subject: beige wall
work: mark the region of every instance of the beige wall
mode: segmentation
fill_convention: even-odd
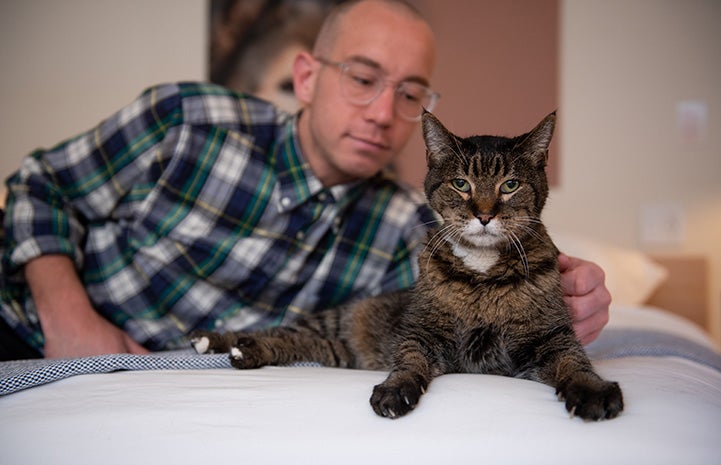
[[[561,185],[553,190],[546,217],[551,228],[583,233],[624,246],[631,246],[662,253],[699,253],[712,260],[712,291],[709,299],[715,310],[715,334],[721,340],[721,138],[721,2],[714,0],[566,0],[561,2],[560,109]],[[206,47],[205,3],[201,1],[147,0],[26,0],[0,3],[0,100],[0,177],[4,179],[18,164],[21,157],[35,147],[50,145],[91,125],[130,100],[149,84],[168,80],[199,79],[205,77]],[[680,207],[685,215],[685,239],[676,246],[650,247],[639,241],[639,220],[644,206],[659,204]],[[702,100],[708,105],[708,125],[704,140],[695,144],[682,141],[676,126],[676,104],[685,99]],[[472,60],[458,50],[459,60]],[[466,17],[481,13],[461,11]],[[457,89],[438,89],[447,94]]]
[[[21,157],[37,147],[51,145],[88,128],[129,102],[150,84],[186,79],[203,79],[205,75],[206,53],[206,10],[204,1],[150,0],[12,0],[0,2],[0,144],[0,179],[4,180],[17,166]]]
[[[716,340],[721,342],[721,2],[712,0],[567,0],[562,3],[561,64],[561,185],[553,191],[546,220],[554,228],[576,231],[619,244],[665,254],[701,254],[710,258],[712,277],[710,303],[714,312],[713,328]],[[640,241],[640,218],[645,207],[658,204],[675,206],[683,211],[685,218],[685,237],[679,245],[651,246]],[[677,103],[685,99],[707,102],[708,124],[703,141],[685,141],[677,127]]]

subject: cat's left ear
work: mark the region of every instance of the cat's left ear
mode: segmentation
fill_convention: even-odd
[[[545,166],[548,159],[548,151],[555,127],[556,116],[556,112],[554,111],[543,119],[533,130],[526,135],[522,143],[522,150],[535,161],[537,165]]]
[[[427,163],[429,168],[441,162],[444,157],[444,154],[448,153],[450,147],[454,147],[455,142],[453,134],[449,132],[433,114],[424,110],[422,117],[422,130],[426,148],[426,153]]]

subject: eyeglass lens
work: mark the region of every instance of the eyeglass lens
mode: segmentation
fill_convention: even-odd
[[[352,103],[360,105],[365,105],[370,103],[380,95],[386,84],[381,74],[374,68],[361,63],[346,63],[341,68],[341,87],[346,98]],[[396,108],[400,115],[408,119],[415,120],[419,118],[424,108],[430,111],[435,99],[432,91],[423,85],[412,81],[403,81],[395,86],[396,97],[395,102]]]

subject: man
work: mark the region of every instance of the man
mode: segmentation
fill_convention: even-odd
[[[1,312],[5,358],[17,357],[17,337],[30,347],[25,356],[65,357],[124,352],[137,353],[185,346],[187,332],[200,327],[221,330],[252,329],[293,320],[297,314],[413,284],[418,247],[435,218],[416,193],[400,186],[383,172],[417,127],[422,107],[399,97],[410,92],[429,108],[437,97],[428,87],[435,58],[434,37],[428,25],[408,4],[392,1],[371,0],[341,4],[325,22],[312,53],[300,53],[293,64],[294,88],[303,108],[297,116],[284,115],[267,103],[214,86],[190,83],[155,87],[92,130],[47,151],[38,151],[26,158],[21,169],[9,179]],[[586,343],[595,338],[607,321],[609,299],[601,269],[587,262],[560,256],[563,284],[578,337]]]

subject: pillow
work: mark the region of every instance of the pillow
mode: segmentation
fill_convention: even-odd
[[[614,304],[633,306],[638,306],[644,304],[658,287],[668,278],[668,270],[652,260],[642,252],[567,233],[552,233],[552,237],[560,251],[570,256],[576,257],[596,263],[604,270],[606,278],[605,283],[611,294]]]

